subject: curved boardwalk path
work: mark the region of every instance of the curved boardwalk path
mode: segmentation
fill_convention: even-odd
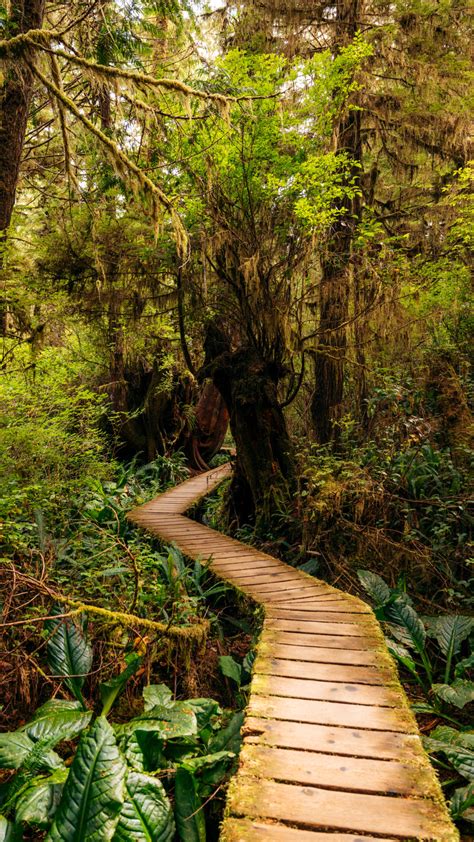
[[[411,840],[457,841],[459,837],[449,818],[435,774],[421,746],[417,728],[374,615],[365,603],[289,566],[283,562],[184,517],[183,513],[231,473],[227,465],[189,480],[129,513],[129,519],[166,541],[175,543],[188,558],[212,558],[212,571],[264,606],[265,618],[254,667],[239,770],[230,785],[225,818],[220,839],[227,842],[353,842]]]

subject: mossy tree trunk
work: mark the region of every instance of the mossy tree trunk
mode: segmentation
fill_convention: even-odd
[[[0,239],[4,239],[11,220],[14,205],[27,124],[30,103],[33,87],[33,78],[31,70],[20,58],[9,58],[2,62],[3,83],[0,88]],[[12,0],[6,25],[6,37],[13,37],[29,30],[41,28],[44,14],[44,0]]]
[[[274,515],[281,516],[283,522],[292,509],[295,478],[293,450],[282,409],[277,396],[279,373],[273,364],[266,361],[252,348],[241,347],[233,351],[220,334],[220,347],[211,341],[208,334],[206,345],[206,363],[202,373],[212,376],[213,381],[223,398],[229,412],[230,426],[237,450],[236,468],[232,482],[230,495],[231,513],[236,524],[253,523],[260,527],[268,526],[272,521],[275,526]]]
[[[350,266],[353,236],[360,212],[360,203],[357,197],[353,200],[343,199],[339,215],[333,224],[325,255],[321,261],[322,274],[319,296],[320,319],[319,324],[319,341],[315,356],[315,386],[311,406],[313,425],[318,441],[324,444],[339,438],[340,428],[339,424],[343,411],[344,373],[347,344],[347,328],[350,294]],[[334,145],[337,153],[348,153],[354,162],[351,178],[359,178],[359,166],[361,159],[361,118],[359,110],[348,110],[340,119],[334,133]],[[361,13],[362,0],[340,0],[336,5],[334,49],[336,53],[351,43],[356,34]]]

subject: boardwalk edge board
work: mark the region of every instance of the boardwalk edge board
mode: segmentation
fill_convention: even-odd
[[[231,474],[231,466],[227,464],[186,481],[126,515],[135,524],[177,546],[188,558],[210,560],[210,570],[263,609],[264,619],[255,660],[248,708],[243,728],[243,744],[238,771],[230,783],[225,816],[220,835],[221,842],[426,842],[458,842],[460,836],[449,815],[437,776],[422,747],[418,729],[378,622],[366,603],[278,560],[185,517],[185,513]]]

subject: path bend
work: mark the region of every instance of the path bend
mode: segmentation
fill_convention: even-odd
[[[182,516],[187,510],[231,474],[228,464],[184,482],[129,513],[130,520],[165,541],[174,543],[189,558],[211,558],[211,571],[263,606],[265,616],[254,665],[239,768],[229,787],[226,814],[221,831],[221,842],[388,842],[423,840],[454,842],[460,837],[448,814],[438,779],[421,745],[418,730],[379,625],[367,604],[277,559]]]

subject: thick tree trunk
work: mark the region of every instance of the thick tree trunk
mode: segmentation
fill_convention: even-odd
[[[33,84],[32,72],[20,58],[4,60],[2,69],[4,80],[0,90],[0,240],[4,238],[11,220],[15,199]],[[44,11],[44,0],[13,0],[7,24],[7,32],[11,37],[42,26]]]
[[[319,298],[320,315],[319,330],[319,343],[315,357],[315,388],[312,400],[311,411],[316,437],[321,444],[339,438],[340,428],[339,422],[343,412],[344,370],[347,342],[347,325],[349,309],[349,266],[351,258],[351,248],[357,213],[354,203],[346,200],[333,226],[326,254],[322,261],[322,273]],[[335,131],[335,152],[347,152],[355,162],[359,163],[361,158],[360,121],[360,111],[350,110],[341,120]],[[338,0],[336,12],[335,53],[350,44],[356,34],[360,10],[360,0]],[[357,178],[360,170],[355,166],[350,176]]]
[[[207,346],[205,373],[212,376],[215,385],[224,399],[229,413],[231,429],[237,449],[236,468],[231,488],[231,504],[237,525],[254,521],[259,527],[268,524],[276,513],[290,513],[295,480],[293,451],[284,416],[277,397],[278,378],[272,365],[259,358],[256,352],[249,348],[242,348],[236,351],[224,350],[225,339],[217,354],[209,353],[209,342]]]

